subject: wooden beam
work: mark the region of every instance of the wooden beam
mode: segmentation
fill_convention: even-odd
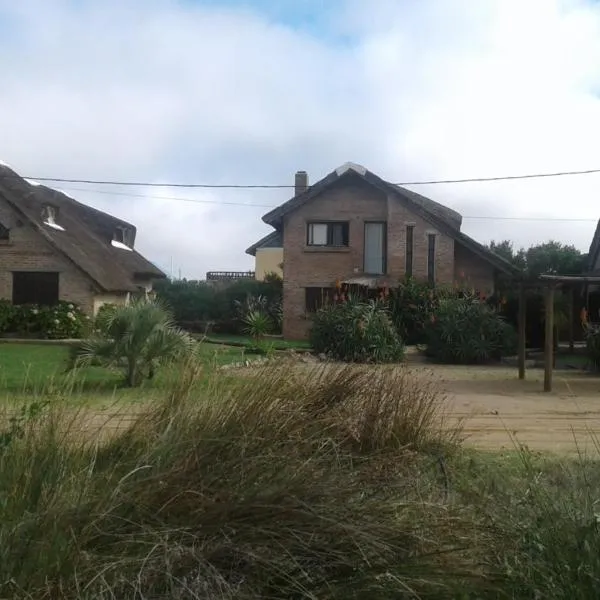
[[[554,351],[554,342],[553,338],[554,326],[554,285],[549,285],[546,290],[545,301],[545,341],[544,362],[545,366],[544,379],[544,392],[548,392],[552,391],[552,382]]]
[[[518,321],[518,361],[519,379],[524,380],[525,376],[526,346],[526,291],[525,286],[522,282],[519,287]]]

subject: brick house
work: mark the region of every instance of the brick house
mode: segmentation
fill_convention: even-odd
[[[10,300],[16,304],[34,304],[51,305],[61,301],[75,302],[88,315],[94,315],[102,305],[108,303],[124,304],[134,295],[145,295],[151,291],[153,281],[164,278],[165,274],[142,256],[134,248],[136,230],[133,225],[80,203],[61,192],[22,178],[4,164],[0,162],[0,298]]]
[[[450,284],[460,281],[487,295],[493,293],[498,273],[513,274],[515,270],[508,262],[460,231],[462,219],[460,214],[425,197],[385,181],[360,165],[346,163],[309,188],[306,172],[297,172],[294,197],[262,217],[275,231],[245,251],[255,256],[265,244],[271,247],[279,241],[282,247],[284,282],[284,310],[283,333],[286,338],[301,339],[307,337],[311,314],[327,295],[331,294],[337,281],[363,289],[376,289],[386,286],[393,287],[409,276],[434,284]]]

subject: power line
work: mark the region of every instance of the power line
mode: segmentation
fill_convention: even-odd
[[[168,196],[161,196],[127,192],[120,192],[104,190],[99,190],[80,188],[76,188],[68,186],[62,188],[69,191],[79,191],[87,193],[100,194],[115,196],[134,197],[150,199],[168,200],[202,204],[211,204],[268,208],[273,208],[277,205],[265,204],[258,204],[224,201],[187,198]]]
[[[30,180],[60,183],[73,183],[99,185],[107,185],[141,187],[163,187],[196,189],[287,189],[294,188],[294,185],[250,184],[199,184],[141,182],[106,180],[74,179],[42,177],[25,177]],[[600,169],[595,169],[528,174],[487,177],[477,177],[460,179],[428,180],[407,181],[394,184],[394,185],[407,186],[448,184],[482,182],[517,180],[580,175],[600,173]]]
[[[101,194],[112,196],[137,197],[139,198],[178,201],[203,204],[225,205],[264,208],[274,208],[278,205],[266,204],[256,204],[210,200],[188,198],[184,198],[175,196],[162,196],[141,194],[137,193],[87,189],[83,188],[75,188],[68,186],[63,189],[71,191],[81,191],[86,193]],[[592,222],[596,223],[598,219],[586,218],[571,218],[549,217],[522,217],[500,216],[462,216],[463,219],[472,220],[495,220],[518,221],[563,222]]]

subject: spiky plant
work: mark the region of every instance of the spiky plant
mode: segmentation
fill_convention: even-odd
[[[151,379],[158,367],[193,352],[195,342],[189,335],[176,326],[170,313],[156,300],[139,300],[125,306],[120,306],[100,314],[96,325],[97,333],[73,348],[70,359],[69,368],[97,364],[108,367],[119,367],[124,369],[126,382],[129,387],[139,386],[145,377]]]

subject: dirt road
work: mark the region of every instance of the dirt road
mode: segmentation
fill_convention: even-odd
[[[515,368],[449,367],[425,367],[407,367],[417,376],[435,380],[447,396],[448,410],[451,421],[462,420],[467,444],[486,449],[514,449],[516,443],[533,449],[568,454],[583,451],[600,456],[600,378],[587,376],[573,371],[556,371],[554,375],[554,391],[548,395],[542,392],[543,371],[528,370],[526,381],[519,381]],[[101,437],[109,436],[126,427],[144,410],[142,406],[127,406],[117,410],[113,407],[105,410],[86,409],[78,415],[77,430],[91,434],[101,429]],[[595,436],[597,431],[599,444],[596,449]]]
[[[600,378],[595,378],[571,371],[555,371],[554,376],[554,391],[548,394],[542,392],[543,374],[541,370],[528,370],[526,381],[519,381],[515,369],[499,368],[435,367],[431,374],[448,394],[449,409],[454,418],[463,419],[467,442],[477,447],[489,449],[514,448],[516,443],[527,446],[532,449],[571,454],[582,451],[600,456]],[[599,437],[596,449],[596,433]]]

